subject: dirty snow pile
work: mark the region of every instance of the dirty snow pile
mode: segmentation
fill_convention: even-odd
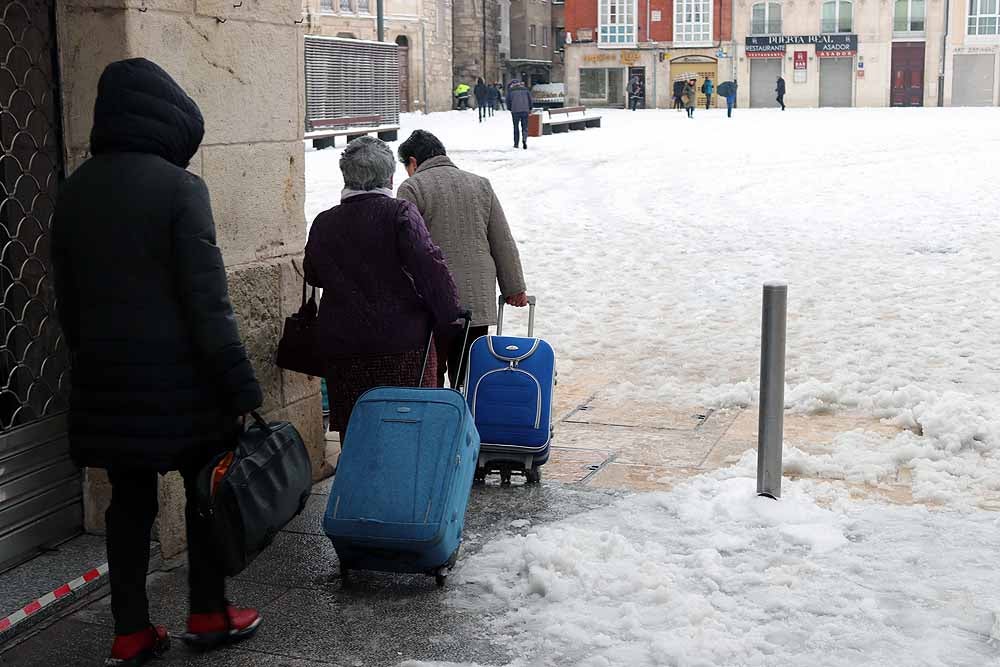
[[[921,498],[963,503],[975,497],[983,483],[1000,484],[1000,313],[997,217],[1000,206],[1000,109],[737,110],[731,120],[722,111],[699,112],[692,121],[679,112],[601,110],[603,128],[533,139],[527,151],[513,148],[509,118],[504,112],[480,125],[474,112],[403,116],[401,139],[420,126],[438,134],[456,164],[491,179],[519,244],[529,288],[540,299],[536,330],[556,347],[563,387],[584,386],[611,400],[660,403],[678,409],[748,405],[755,400],[758,381],[761,283],[776,279],[790,282],[786,407],[805,414],[850,410],[883,418],[911,431],[891,440],[873,433],[850,436],[827,460],[804,454],[798,462],[802,469],[841,478],[893,475],[901,467],[912,468]],[[339,201],[339,149],[307,152],[307,219]],[[400,165],[395,184],[407,178]]]
[[[822,482],[787,482],[781,502],[755,497],[749,455],[738,469],[694,479],[667,493],[635,496],[559,523],[513,532],[460,561],[448,599],[449,605],[491,618],[490,636],[519,657],[509,667],[550,665],[588,667],[742,666],[823,667],[883,665],[974,667],[1000,663],[1000,649],[991,644],[995,610],[1000,610],[1000,575],[995,562],[1000,549],[1000,516],[990,513],[960,513],[851,501],[844,491]]]

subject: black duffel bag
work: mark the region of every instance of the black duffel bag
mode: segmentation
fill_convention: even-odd
[[[212,521],[216,548],[227,576],[235,576],[244,570],[273,540],[277,533],[303,509],[311,491],[312,471],[308,453],[300,435],[293,425],[287,422],[267,423],[254,411],[251,425],[241,433],[237,447],[216,457],[199,473],[198,482],[199,510]]]

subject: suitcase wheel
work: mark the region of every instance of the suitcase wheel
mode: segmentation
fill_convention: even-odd
[[[501,470],[500,474],[501,478],[501,484],[509,485],[511,482],[512,473],[509,467]]]
[[[535,484],[540,483],[541,479],[541,469],[538,465],[531,468],[526,470],[525,471],[526,483],[531,484]]]
[[[438,587],[442,587],[446,584],[447,578],[447,573],[439,573],[435,575],[435,582]]]
[[[487,476],[487,472],[485,468],[477,468],[474,477],[474,483],[479,482],[485,482],[486,476]]]

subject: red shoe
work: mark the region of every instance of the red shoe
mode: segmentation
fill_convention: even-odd
[[[135,633],[124,635],[117,635],[114,640],[110,657],[105,660],[105,667],[139,667],[154,658],[162,657],[170,647],[170,640],[165,628],[161,626],[151,627]]]
[[[251,637],[257,630],[262,620],[257,610],[240,608],[228,604],[226,612],[191,614],[188,621],[187,632],[181,638],[187,645],[197,649],[207,651],[222,645],[237,642]]]

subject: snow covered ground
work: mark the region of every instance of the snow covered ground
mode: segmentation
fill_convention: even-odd
[[[829,455],[787,452],[785,468],[813,476],[862,481],[911,470],[915,500],[939,507],[891,507],[850,500],[842,487],[811,481],[789,483],[781,504],[752,498],[753,455],[738,467],[693,480],[666,494],[638,497],[562,524],[524,529],[462,561],[450,603],[493,616],[499,637],[522,650],[524,665],[553,664],[595,667],[662,665],[1000,665],[1000,652],[988,642],[1000,598],[998,515],[974,509],[985,498],[1000,498],[1000,270],[997,225],[1000,208],[1000,111],[995,108],[749,111],[696,113],[602,111],[603,129],[534,139],[526,152],[513,149],[506,113],[480,126],[471,112],[404,117],[401,138],[419,126],[437,133],[458,165],[492,179],[519,243],[531,292],[539,296],[538,330],[558,351],[561,386],[592,382],[608,400],[659,404],[673,409],[750,405],[758,389],[760,285],[770,279],[790,282],[786,408],[803,413],[869,413],[906,429],[894,438],[858,430],[841,435]],[[307,218],[338,202],[341,184],[336,151],[307,152]]]

